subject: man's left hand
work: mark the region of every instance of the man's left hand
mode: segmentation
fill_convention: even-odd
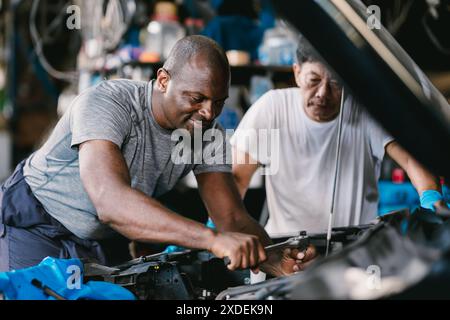
[[[264,272],[270,274],[274,276],[282,276],[292,274],[292,273],[305,270],[308,266],[314,262],[314,260],[317,256],[316,250],[314,246],[310,245],[305,251],[300,251],[297,249],[286,249],[283,251],[278,251],[272,252],[268,254],[268,260],[259,267]]]

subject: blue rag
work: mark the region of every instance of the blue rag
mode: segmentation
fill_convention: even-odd
[[[128,290],[120,286],[107,282],[93,281],[83,284],[83,275],[84,269],[81,260],[77,259],[58,259],[46,257],[39,265],[24,269],[8,272],[0,273],[0,292],[2,292],[6,300],[56,300],[56,298],[46,293],[43,289],[45,286],[58,295],[68,300],[136,300],[135,296]],[[38,287],[32,283],[38,283],[42,286]]]

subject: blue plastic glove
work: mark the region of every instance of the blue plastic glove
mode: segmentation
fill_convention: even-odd
[[[434,212],[435,212],[434,204],[438,201],[443,200],[443,197],[440,192],[439,192],[435,190],[427,190],[422,193],[422,194],[420,198],[420,204],[422,208],[428,209]]]

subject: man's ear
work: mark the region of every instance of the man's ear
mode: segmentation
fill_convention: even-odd
[[[170,78],[169,73],[168,75],[167,71],[162,68],[160,68],[157,72],[157,79],[156,77],[157,86],[160,91],[165,93],[167,90],[168,85]]]
[[[300,87],[300,79],[301,65],[297,63],[294,63],[293,66],[293,70],[295,81],[298,87]]]

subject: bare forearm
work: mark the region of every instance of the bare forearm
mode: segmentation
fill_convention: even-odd
[[[134,189],[130,188],[122,188],[122,190],[117,190],[117,195],[109,194],[110,199],[105,199],[106,204],[102,205],[99,214],[103,222],[108,224],[114,229],[128,238],[136,241],[145,242],[169,243],[196,249],[209,249],[214,232],[205,227],[201,224],[183,217],[169,210],[157,201]]]
[[[248,220],[243,222],[243,233],[253,234],[257,236],[261,241],[264,246],[270,245],[272,242],[269,236],[262,226],[255,220],[250,216],[246,215],[245,219]]]
[[[201,224],[180,216],[161,205],[158,201],[131,187],[131,180],[126,162],[119,148],[112,142],[101,140],[91,140],[79,145],[80,175],[84,187],[97,211],[99,219],[130,239],[145,242],[152,242],[169,243],[194,248],[209,250],[212,240],[216,239],[216,234]]]
[[[256,235],[264,246],[271,244],[272,241],[262,226],[254,219],[244,210],[244,212],[238,213],[240,212],[228,214],[228,219],[224,221],[221,221],[215,225],[217,225],[219,231],[224,231],[239,232],[243,233]]]
[[[438,179],[420,164],[410,156],[406,164],[405,168],[404,168],[408,175],[412,183],[420,195],[421,195],[423,191],[428,190],[434,190],[441,191],[438,183]]]
[[[238,189],[232,175],[219,173],[210,173],[197,176],[200,194],[210,215],[219,231],[225,231],[238,232],[255,235],[258,237],[263,245],[270,244],[271,240],[261,225],[248,214],[240,197]]]
[[[440,190],[437,178],[418,162],[405,150],[395,141],[389,144],[386,148],[386,151],[392,159],[394,159],[406,172],[412,183],[420,195],[426,190],[435,190],[440,191]]]

